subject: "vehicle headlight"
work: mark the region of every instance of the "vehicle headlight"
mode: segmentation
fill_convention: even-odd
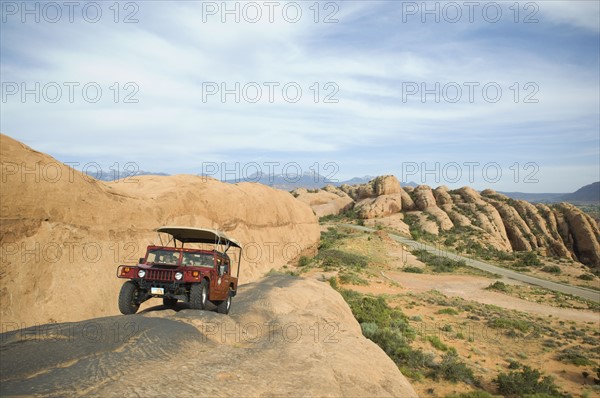
[[[140,269],[138,272],[138,277],[143,278],[145,276],[146,272],[145,270]]]
[[[182,272],[179,272],[175,273],[175,279],[177,280],[181,280],[183,278],[183,274]]]

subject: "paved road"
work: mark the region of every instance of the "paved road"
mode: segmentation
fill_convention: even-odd
[[[455,260],[464,260],[469,266],[492,273],[501,275],[507,278],[538,286],[555,291],[569,294],[600,303],[600,292],[590,289],[563,284],[538,278],[493,265],[468,257],[458,255],[433,246],[428,245],[399,235],[388,233],[391,238],[401,243],[416,249],[423,249],[438,255],[443,255]],[[377,230],[372,228],[349,224],[339,224],[357,230],[373,232]]]

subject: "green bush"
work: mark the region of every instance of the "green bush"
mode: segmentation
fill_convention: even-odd
[[[333,221],[345,221],[345,219],[356,220],[363,221],[361,220],[360,220],[358,212],[353,208],[343,212],[338,215],[331,214],[331,215],[324,216],[319,218],[319,222],[321,223]],[[359,225],[363,225],[361,224],[359,223]]]
[[[420,224],[420,220],[418,216],[412,214],[408,214],[404,216],[404,221],[409,227],[409,231],[413,240],[420,240],[422,239],[428,241],[436,241],[437,236],[422,229]]]
[[[423,262],[432,268],[434,272],[453,272],[458,268],[466,266],[466,262],[463,260],[454,260],[447,257],[437,255],[426,250],[420,249],[412,252],[419,260],[419,261]]]
[[[406,266],[408,267],[403,267],[401,270],[405,272],[412,273],[420,273],[418,274],[424,273],[424,270],[422,268],[413,266]]]
[[[339,290],[339,286],[337,282],[337,280],[335,276],[333,276],[329,278],[328,281],[331,287],[336,290]]]
[[[570,363],[579,366],[584,366],[591,365],[594,363],[587,358],[579,347],[570,347],[572,348],[567,348],[563,350],[556,355],[556,359],[562,362]]]
[[[455,383],[460,381],[469,384],[475,384],[476,382],[473,372],[465,363],[460,360],[456,352],[451,351],[443,356],[441,361],[434,369],[431,374],[434,379],[442,378]]]
[[[364,335],[371,340],[384,350],[389,357],[396,363],[398,367],[412,370],[429,368],[433,366],[434,355],[429,353],[425,353],[421,350],[410,347],[409,340],[406,335],[395,329],[387,327],[385,328],[376,328],[369,326],[363,329],[369,333]]]
[[[485,391],[481,390],[475,390],[473,391],[472,391],[456,394],[447,395],[446,398],[494,398],[495,396]]]
[[[450,235],[452,236],[448,236],[444,241],[444,245],[448,246],[452,246],[453,245],[457,242],[457,237],[454,235]]]
[[[501,372],[492,382],[498,386],[498,392],[504,396],[513,397],[522,397],[531,394],[546,394],[549,396],[561,396],[554,382],[552,377],[548,376],[543,377],[540,371],[532,369],[528,366],[524,366],[520,371],[512,371],[508,373]]]
[[[553,266],[545,266],[541,269],[544,273],[545,272],[556,274],[560,274],[561,272],[561,268],[555,265],[551,265]]]
[[[324,250],[333,247],[339,241],[348,236],[347,233],[340,232],[337,228],[333,227],[329,227],[327,231],[321,232],[321,237],[319,247],[320,250]]]
[[[493,328],[508,329],[514,329],[518,330],[522,332],[526,332],[532,327],[531,323],[524,320],[499,317],[488,321],[488,325]]]
[[[369,322],[365,322],[360,324],[362,332],[365,337],[370,338],[370,336],[374,335],[375,333],[378,329],[378,324]]]
[[[335,249],[327,249],[319,252],[316,258],[320,261],[321,265],[325,268],[332,268],[337,269],[347,267],[360,269],[365,268],[368,264],[368,257]]]
[[[441,351],[442,351],[446,352],[450,350],[450,347],[449,347],[441,341],[439,337],[434,335],[430,335],[426,337],[428,338],[427,339],[433,347]]]
[[[508,284],[507,286],[504,282],[498,281],[496,281],[488,286],[486,289],[492,290],[496,290],[504,292],[507,292],[509,289]]]
[[[343,290],[342,295],[349,305],[355,317],[359,323],[374,323],[381,328],[390,327],[395,321],[402,320],[408,325],[408,320],[404,314],[399,310],[390,308],[383,297],[375,297],[365,296],[357,292],[347,290]]]
[[[528,253],[520,254],[519,253],[518,258],[515,263],[515,266],[522,267],[534,266],[538,266],[542,265],[541,261],[538,258],[535,252],[526,252]]]
[[[594,280],[594,275],[592,274],[582,274],[578,276],[579,279],[587,281],[591,281]]]
[[[301,256],[299,260],[298,265],[301,267],[305,267],[309,265],[311,261],[311,260],[309,257],[305,256]]]
[[[438,310],[436,313],[439,314],[458,315],[459,313],[456,309],[449,307],[450,308],[446,308]]]
[[[339,275],[339,280],[342,284],[363,285],[368,285],[369,283],[368,281],[362,278],[357,274],[353,272],[341,272]]]

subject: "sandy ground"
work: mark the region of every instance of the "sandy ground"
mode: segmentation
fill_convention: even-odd
[[[566,320],[586,322],[597,322],[600,315],[591,311],[577,310],[566,308],[559,308],[532,302],[485,289],[492,283],[488,278],[464,275],[438,275],[412,274],[390,271],[384,274],[401,284],[403,288],[418,292],[426,291],[435,289],[448,296],[460,297],[482,303],[544,316],[551,316]]]

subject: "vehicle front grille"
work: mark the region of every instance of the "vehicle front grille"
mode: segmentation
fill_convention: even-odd
[[[174,278],[175,271],[167,270],[148,269],[147,271],[144,279],[148,280],[157,281],[172,281],[176,278]]]

